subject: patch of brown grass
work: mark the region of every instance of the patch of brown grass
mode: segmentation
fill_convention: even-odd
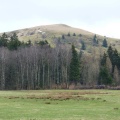
[[[114,108],[114,110],[119,110],[119,108]]]
[[[71,100],[87,100],[90,98],[86,98],[82,96],[81,96],[77,93],[68,93],[70,94],[66,93],[61,93],[59,94],[53,94],[55,95],[51,94],[50,94],[46,96],[45,95],[43,96],[28,96],[25,98],[30,99],[39,99],[48,100],[46,99],[53,100],[59,100],[60,101],[73,99]]]
[[[67,92],[66,91],[62,92],[61,91],[59,92],[53,92],[55,93],[50,92],[47,94],[43,94],[39,95],[33,94],[25,96],[17,97],[19,96],[9,96],[5,98],[12,99],[20,98],[23,99],[37,99],[35,100],[40,99],[41,99],[45,101],[46,100],[57,100],[61,101],[66,100],[93,100],[96,98],[90,98],[92,99],[84,97],[84,95],[97,94],[109,94],[107,93],[95,92],[93,92],[89,91],[91,92],[87,91],[82,92],[80,91],[81,92],[77,91]],[[101,98],[97,98],[97,100],[99,99]]]
[[[45,102],[45,104],[52,104],[49,102]]]
[[[103,100],[103,102],[106,102],[106,100]]]
[[[8,99],[17,99],[21,97],[15,96],[9,96]]]

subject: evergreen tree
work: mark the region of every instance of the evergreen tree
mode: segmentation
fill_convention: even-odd
[[[82,34],[79,34],[79,37],[82,37]]]
[[[8,48],[11,50],[17,50],[18,48],[21,44],[21,43],[18,39],[18,37],[15,32],[11,37],[9,43],[8,44]]]
[[[108,47],[108,48],[107,52],[109,57],[112,64],[112,74],[114,72],[115,62],[115,58],[117,53],[115,53],[111,45]]]
[[[119,55],[117,50],[116,48],[113,52],[113,60],[112,58],[113,62],[113,65],[116,65],[118,68],[119,60]]]
[[[98,84],[101,84],[108,85],[112,84],[113,80],[110,72],[109,73],[109,68],[107,68],[107,63],[106,65],[107,57],[106,53],[104,53],[103,58],[101,60],[101,65],[100,69],[99,78]]]
[[[96,33],[93,38],[93,46],[95,46],[99,44],[99,41],[97,39]]]
[[[99,42],[97,38],[96,44],[99,44]]]
[[[84,41],[81,42],[82,45],[81,50],[86,50],[86,47]]]
[[[74,34],[73,32],[73,36],[76,36],[75,32]]]
[[[73,82],[77,83],[80,79],[80,64],[77,51],[76,52],[75,47],[76,46],[72,45],[72,57],[70,65],[70,81]]]
[[[107,52],[112,63],[113,52],[113,49],[111,45],[108,47],[108,48]]]
[[[3,33],[1,37],[0,38],[0,46],[2,46],[6,47],[8,42],[8,35],[7,37],[6,33]]]
[[[119,53],[118,64],[117,66],[119,70],[120,70],[120,55]]]
[[[93,43],[96,43],[97,39],[96,33],[93,38]]]
[[[113,50],[112,59],[111,63],[112,61],[112,71],[114,74],[114,71],[116,65],[119,70],[120,58],[120,57],[117,50],[118,49]]]
[[[65,37],[66,36],[62,35],[62,39],[65,39]]]
[[[106,53],[104,53],[103,58],[101,60],[101,65],[104,66],[106,65],[107,56]]]
[[[109,72],[108,71],[107,67],[106,66],[102,66],[100,70],[100,77],[101,81],[100,79],[100,84],[108,85],[112,84],[113,80]]]
[[[107,41],[106,38],[104,38],[102,46],[104,47],[108,47]]]
[[[40,41],[38,44],[42,46],[47,45],[48,45],[48,41],[46,40],[44,41]]]
[[[70,32],[69,32],[67,36],[70,36]]]

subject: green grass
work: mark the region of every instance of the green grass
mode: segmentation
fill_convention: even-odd
[[[103,90],[52,90],[44,90],[38,91],[0,91],[0,120],[120,120],[120,96],[119,91]]]

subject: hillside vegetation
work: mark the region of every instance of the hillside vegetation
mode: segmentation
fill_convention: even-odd
[[[79,47],[81,46],[80,41],[82,40],[87,44],[91,46],[92,44],[93,37],[95,34],[96,33],[92,33],[81,29],[71,27],[64,24],[55,24],[53,25],[39,26],[31,28],[21,29],[22,30],[17,30],[10,32],[7,33],[8,36],[10,36],[14,33],[16,33],[20,41],[28,42],[26,41],[30,40],[34,43],[36,41],[47,40],[51,45],[55,45],[57,40],[59,40],[63,43],[73,43],[77,45]],[[108,43],[113,45],[117,47],[118,47],[119,44],[120,46],[120,42],[119,39],[109,38],[107,38]],[[104,36],[97,35],[97,38],[100,43],[101,45],[104,38]],[[63,41],[62,39],[62,35],[65,35],[65,39]],[[70,33],[70,37],[66,36],[69,34],[67,33]],[[77,36],[73,36],[74,32],[76,35]]]
[[[84,30],[73,28],[69,26],[61,24],[54,25],[42,26],[27,29],[19,30],[1,34],[0,39],[0,89],[58,89],[56,88],[63,89],[79,89],[83,87],[95,88],[101,86],[105,88],[112,87],[116,87],[120,85],[120,63],[119,46],[120,42],[118,39],[108,38],[104,36],[97,35]]]

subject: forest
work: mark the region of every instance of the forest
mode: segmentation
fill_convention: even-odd
[[[27,42],[20,42],[15,32],[12,36],[9,36],[8,38],[7,34],[3,33],[0,38],[0,89],[3,90],[23,90],[52,89],[69,89],[72,84],[73,86],[73,84],[78,88],[82,86],[86,86],[91,87],[103,85],[108,86],[119,86],[120,84],[120,56],[117,50],[110,45],[110,46],[107,45],[107,41],[104,39],[102,47],[105,47],[106,51],[101,53],[97,54],[95,49],[93,49],[92,53],[88,55],[89,54],[85,54],[85,46],[84,42],[81,43],[82,45],[81,49],[78,50],[74,44],[71,45],[67,44],[62,44],[58,42],[56,42],[56,46],[55,47],[51,47],[47,40],[46,41],[42,41],[33,44],[30,40]],[[99,41],[95,41],[96,34],[93,38],[93,46],[97,47],[99,46],[94,46],[99,43],[97,42]]]

